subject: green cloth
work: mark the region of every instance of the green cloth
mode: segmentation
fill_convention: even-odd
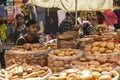
[[[7,30],[7,26],[5,24],[1,24],[0,27],[0,38],[3,40],[7,39],[7,33],[6,35]]]

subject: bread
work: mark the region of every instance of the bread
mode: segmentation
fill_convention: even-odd
[[[64,32],[63,35],[71,35],[75,37],[76,38],[77,38],[79,34],[78,33],[77,31],[66,31],[68,32]]]
[[[74,39],[74,36],[72,35],[59,35],[58,38],[59,39],[69,40]]]
[[[69,74],[66,78],[66,80],[79,80],[79,76],[74,73],[73,74]]]
[[[91,45],[94,47],[96,47],[100,45],[100,43],[99,42],[95,42]]]
[[[33,44],[27,43],[22,46],[27,50],[30,50],[32,45]]]
[[[61,74],[57,73],[55,74],[54,74],[47,79],[50,80],[66,80],[66,73],[59,73]]]
[[[84,74],[80,76],[80,79],[83,80],[92,80],[93,76],[90,74]]]
[[[99,77],[99,80],[112,80],[111,76],[109,75],[103,75]]]
[[[92,73],[92,74],[95,79],[99,79],[99,78],[101,75],[99,72],[95,71],[93,72]]]
[[[107,46],[106,47],[111,50],[112,50],[116,47],[115,46],[113,42],[108,42]]]

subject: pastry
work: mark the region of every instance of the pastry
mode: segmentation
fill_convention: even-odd
[[[86,45],[85,47],[85,51],[90,51],[92,47],[92,45]]]
[[[33,44],[27,43],[22,46],[27,50],[30,50],[32,45]]]
[[[112,80],[111,76],[109,75],[103,75],[99,77],[99,80]]]
[[[102,47],[100,49],[99,47],[99,52],[102,53],[104,53],[106,49]]]
[[[66,80],[79,80],[79,76],[74,73],[70,74],[66,77]]]
[[[93,76],[90,74],[84,74],[80,76],[80,80],[92,80]]]
[[[55,74],[54,74],[47,79],[50,80],[66,80],[66,73],[59,73],[61,74],[57,73]]]
[[[99,79],[100,75],[101,76],[100,72],[94,71],[93,73],[92,71],[93,78],[98,79]]]
[[[92,47],[91,52],[93,53],[98,51],[99,49],[99,47]]]
[[[99,42],[95,42],[91,45],[94,47],[95,47],[99,46]]]
[[[113,50],[115,48],[115,44],[112,42],[108,42],[107,46],[106,47],[111,50]]]

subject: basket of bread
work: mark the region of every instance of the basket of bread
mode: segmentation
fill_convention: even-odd
[[[38,65],[32,65],[22,64],[24,65],[13,64],[12,66],[8,67],[5,69],[1,69],[0,72],[0,80],[47,80],[50,75],[52,75],[52,74],[51,70],[47,67],[46,66],[42,67]]]
[[[49,41],[45,43],[44,42],[44,46],[48,47],[48,49],[56,49],[57,47],[57,39],[53,39]]]
[[[43,66],[47,66],[47,60],[48,52],[51,50],[46,48],[48,47],[43,46],[40,44],[31,44],[27,43],[22,46],[14,46],[11,50],[7,50],[5,53],[6,67],[7,65],[7,67],[12,65],[13,64],[17,64],[15,63],[20,64],[21,64],[25,63],[33,65],[36,64]]]
[[[90,44],[96,41],[95,40],[94,38],[82,38],[80,39],[76,39],[78,47],[80,48],[78,49],[84,50],[85,46],[86,45]]]
[[[48,80],[119,80],[119,74],[115,71],[112,70],[108,71],[99,71],[95,70],[97,71],[92,71],[88,69],[89,70],[83,70],[74,68],[72,69],[68,69],[63,71],[59,73],[56,73],[49,77]]]
[[[66,49],[60,49],[52,50],[48,55],[48,67],[50,67],[53,72],[53,73],[58,72],[62,70],[70,68],[70,63],[71,61],[79,59],[81,56],[82,58],[83,52],[82,51],[75,49],[68,48]]]
[[[119,59],[120,55],[120,49],[119,44],[118,44],[111,42],[99,41],[101,42],[95,42],[89,45],[86,45],[85,48],[85,57],[89,60],[96,60],[102,63],[108,62],[112,62],[117,63],[118,62],[120,58]]]
[[[107,41],[107,42],[111,41],[117,43],[118,43],[118,36],[116,32],[104,32],[106,33],[102,33],[101,36],[97,37],[96,40],[97,41]]]

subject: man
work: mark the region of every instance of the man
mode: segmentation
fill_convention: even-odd
[[[11,38],[12,38],[12,42],[16,43],[17,39],[21,36],[26,34],[27,33],[24,22],[24,16],[22,14],[18,14],[17,16],[16,14],[16,20],[15,25],[12,30],[10,34]]]
[[[29,20],[26,24],[26,26],[27,34],[23,36],[19,37],[19,39],[18,39],[16,44],[18,45],[22,45],[26,43],[31,43],[31,44],[35,43],[39,43],[39,39],[36,35],[38,30],[38,26],[37,21],[33,20]]]
[[[60,25],[60,32],[62,33],[73,29],[74,27],[74,22],[72,18],[70,13],[66,13],[66,17],[62,22]]]

